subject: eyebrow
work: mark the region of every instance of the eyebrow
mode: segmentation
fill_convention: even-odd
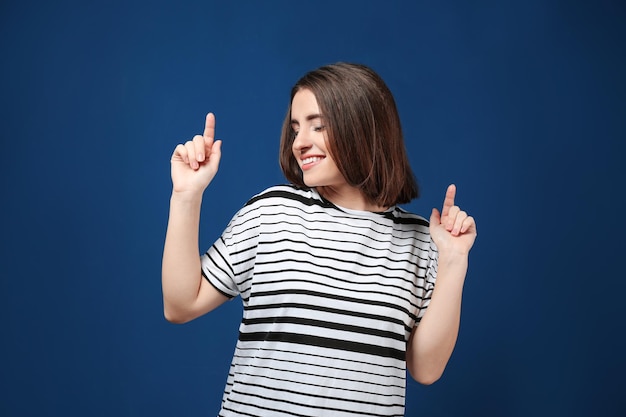
[[[313,114],[306,116],[305,121],[310,121],[316,119],[322,119],[322,118],[321,114]],[[299,122],[297,120],[293,119],[291,119],[291,124],[298,124],[299,126]]]

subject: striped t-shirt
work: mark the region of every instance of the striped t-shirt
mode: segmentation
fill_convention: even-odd
[[[231,297],[240,295],[244,306],[238,341],[228,377],[219,416],[337,416],[404,416],[406,372],[405,356],[406,344],[412,329],[421,319],[429,302],[436,278],[437,250],[429,235],[428,222],[423,218],[396,207],[377,213],[340,208],[322,198],[316,191],[286,185],[272,187],[254,197],[235,215],[222,235],[202,258],[202,273],[219,291]]]

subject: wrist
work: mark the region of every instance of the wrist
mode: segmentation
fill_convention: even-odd
[[[468,264],[469,254],[468,252],[463,252],[444,250],[440,250],[438,256],[438,265],[445,265],[454,266],[456,265],[461,266],[465,266]]]
[[[181,191],[173,190],[170,199],[171,203],[186,204],[197,204],[199,205],[202,201],[202,192],[186,191]]]

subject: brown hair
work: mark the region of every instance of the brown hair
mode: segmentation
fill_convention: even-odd
[[[282,128],[279,159],[281,168],[287,180],[300,187],[308,188],[303,182],[301,170],[293,154],[292,147],[294,135],[291,125],[291,104],[296,93],[302,89],[308,89],[314,93],[325,122],[329,151],[341,173],[349,184],[360,189],[368,200],[380,206],[388,206],[407,203],[418,196],[418,186],[408,161],[398,112],[392,93],[379,75],[363,64],[337,63],[318,68],[304,75],[292,88],[290,103]]]

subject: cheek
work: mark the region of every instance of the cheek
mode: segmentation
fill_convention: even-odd
[[[338,167],[334,159],[328,155],[327,154],[326,161],[328,166],[336,173],[340,174],[339,168]]]

